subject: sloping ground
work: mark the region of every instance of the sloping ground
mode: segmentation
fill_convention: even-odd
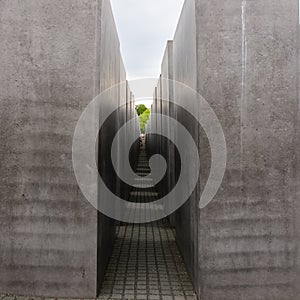
[[[113,253],[102,287],[99,299],[197,299],[195,295],[191,281],[188,275],[175,240],[174,230],[170,226],[166,220],[144,224],[122,224],[118,227],[116,244]],[[142,185],[146,187],[148,182],[141,180],[133,190],[129,201],[133,202],[144,203],[156,200],[158,196],[156,192],[153,188],[141,189]],[[147,175],[150,171],[147,159],[146,150],[142,146],[137,167],[137,174],[142,175]]]
[[[197,299],[195,295],[191,281],[189,277],[175,241],[174,231],[165,220],[146,224],[124,224],[118,227],[117,239],[114,250],[104,281],[100,295],[100,299]]]

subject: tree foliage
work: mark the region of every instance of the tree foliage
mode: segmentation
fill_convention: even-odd
[[[141,133],[145,134],[146,125],[150,117],[150,110],[146,108],[146,110],[142,111],[144,112],[139,115],[139,120]]]
[[[139,104],[141,105],[136,105],[136,111],[138,115],[139,116],[144,113],[147,109],[147,107],[143,104]]]

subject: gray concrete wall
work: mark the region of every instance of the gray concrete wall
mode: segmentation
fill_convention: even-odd
[[[139,127],[139,122],[137,116],[137,114],[135,108],[135,99],[134,95],[130,89],[128,85],[129,90],[127,91],[129,92],[128,97],[128,101],[127,105],[129,110],[128,112],[128,116],[127,121],[132,120],[130,119],[135,119],[135,122],[131,123],[131,124],[128,128],[128,134],[130,135],[139,136],[140,132]],[[137,159],[139,152],[139,140],[134,141],[136,142],[131,146],[130,154],[129,157],[131,165],[134,171],[136,168],[137,163]],[[127,159],[125,158],[123,154],[123,159]]]
[[[151,120],[151,127],[154,128],[154,132],[156,132],[157,126],[157,118],[152,115],[157,113],[157,101],[158,103],[157,94],[157,88],[156,86],[153,95],[153,103],[151,107],[151,112],[150,116]],[[157,135],[149,135],[151,136],[147,137],[147,147],[148,155],[152,155],[158,151],[158,139]]]
[[[150,120],[147,124],[147,128],[154,128],[155,125],[156,127],[156,119],[153,114],[155,113],[156,109],[156,87],[153,93],[153,102],[151,106],[151,109]],[[155,137],[152,135],[147,135],[146,138],[147,152],[148,156],[152,155],[155,151],[154,149],[155,145]]]
[[[85,106],[101,91],[120,81],[120,54],[118,41],[109,1],[84,0],[79,1],[37,0],[0,0],[1,73],[0,118],[1,144],[0,148],[1,166],[0,197],[1,201],[0,266],[0,292],[28,295],[37,295],[57,297],[96,297],[97,285],[101,280],[112,247],[114,236],[113,222],[96,211],[83,197],[77,185],[73,171],[71,157],[72,138],[76,123]],[[112,95],[117,102],[119,95]]]
[[[101,54],[99,64],[97,67],[100,74],[99,78],[100,88],[100,92],[107,90],[110,92],[105,92],[107,99],[105,99],[107,108],[112,110],[124,103],[126,95],[123,84],[126,79],[126,75],[120,52],[120,44],[111,6],[109,0],[102,0],[101,15],[100,38],[100,44],[96,51]],[[107,121],[105,128],[99,138],[99,166],[103,173],[103,179],[112,192],[120,196],[125,191],[121,191],[121,186],[118,181],[116,174],[112,172],[113,168],[111,162],[111,144],[114,137],[113,133],[117,131],[124,118],[125,111],[118,111]],[[115,221],[99,213],[98,220],[98,268],[97,279],[98,291],[100,288],[113,247],[115,238]],[[101,201],[101,188],[98,193],[99,195],[99,201]],[[118,153],[119,164],[121,159],[121,153]],[[102,118],[102,112],[99,111],[100,118]],[[117,85],[117,88],[110,88]]]
[[[167,44],[163,58],[162,64],[161,67],[161,74],[162,79],[161,86],[161,98],[162,102],[161,105],[162,109],[161,113],[164,115],[168,115],[170,114],[169,105],[170,89],[168,79],[169,79],[170,75],[169,68],[169,64],[170,60],[172,63],[172,58],[171,56],[171,60],[169,56],[170,52],[169,48],[170,48],[172,43],[170,40]],[[170,185],[170,170],[169,165],[170,167],[169,156],[169,149],[168,140],[166,139],[162,139],[161,148],[162,146],[162,153],[166,159],[168,168],[167,173],[162,183],[162,190],[163,194],[167,194],[168,192],[168,188]],[[169,132],[170,128],[168,128]]]
[[[172,100],[174,92],[173,91],[173,41],[168,41],[166,47],[161,67],[162,81],[162,114],[175,118],[175,108],[173,104],[170,100]],[[176,171],[175,166],[175,148],[174,144],[169,141],[171,140],[164,138],[162,145],[162,153],[166,159],[168,168],[167,173],[163,181],[161,186],[162,188],[161,195],[165,195],[169,193],[171,189],[175,186],[175,175]],[[171,136],[175,137],[175,129],[169,125],[168,131]],[[175,213],[169,217],[170,224],[175,225]]]
[[[127,92],[127,88],[126,73],[124,64],[122,59],[121,57],[120,64],[120,78],[119,101],[119,110],[117,116],[117,128],[119,128],[125,124],[126,120],[126,114]],[[116,191],[118,195],[125,198],[127,197],[127,193],[126,193],[124,184],[122,184],[120,180],[117,180],[117,186]],[[118,160],[117,164],[123,168],[124,168],[124,161],[123,157],[124,157],[122,149],[122,146],[119,141],[118,150]]]
[[[296,190],[295,165],[297,111],[299,107],[297,91],[298,61],[298,1],[294,0],[283,4],[279,1],[227,1],[187,0],[174,39],[174,79],[183,82],[196,89],[208,101],[219,117],[226,136],[228,151],[227,169],[221,189],[213,201],[204,209],[199,211],[196,206],[206,181],[210,166],[210,151],[204,134],[198,129],[201,163],[201,178],[195,193],[190,199],[177,213],[177,238],[200,299],[297,299],[295,292],[295,281],[298,276],[295,272],[295,212]],[[178,119],[186,122],[184,116],[178,111]],[[175,91],[175,96],[185,97],[179,91]],[[195,134],[196,126],[188,128]]]
[[[158,115],[162,114],[162,76],[160,75],[157,85],[157,104],[156,111]],[[160,129],[162,125],[162,119],[161,117],[157,117],[157,124],[158,132],[157,130],[158,136],[158,143],[157,145],[158,149],[158,153],[162,154],[162,142]]]
[[[194,1],[189,0],[185,2],[181,16],[174,36],[173,47],[174,80],[186,84],[195,90],[197,86],[197,75],[198,71],[197,66],[196,47],[195,6]],[[199,291],[199,284],[200,282],[198,268],[199,268],[198,255],[198,217],[198,205],[199,193],[197,188],[189,199],[176,213],[176,236],[179,247],[182,253],[188,270],[195,284],[195,288]],[[190,120],[191,116],[177,106],[176,109],[176,119],[187,128],[196,142],[198,144],[198,124]],[[175,84],[174,89],[174,97],[182,102],[188,95],[186,90]],[[176,160],[177,170],[180,163]]]
[[[295,239],[297,240],[298,244],[295,256],[296,256],[296,262],[295,262],[297,269],[297,274],[300,274],[300,218],[300,203],[299,201],[295,201],[295,220],[296,218],[295,227]],[[297,147],[296,145],[296,160],[295,169],[296,185],[295,189],[297,194],[297,199],[300,199],[300,153],[297,149],[299,149],[300,145],[300,135],[298,134],[296,139]],[[298,98],[299,108],[300,106],[300,89],[299,91],[300,85],[300,68],[299,70],[300,62],[300,29],[300,25],[298,28]],[[297,278],[295,282],[297,295],[300,295],[300,276],[297,276]],[[300,109],[298,109],[297,126],[296,132],[300,132]]]
[[[213,29],[211,18],[197,14],[198,26],[206,30],[212,28],[210,32],[198,31],[198,58],[204,51],[210,53],[210,62],[199,59],[199,68],[204,70],[198,78],[198,87],[203,96],[210,102],[219,116],[226,134],[229,151],[228,156],[227,171],[223,186],[223,190],[216,199],[215,203],[202,212],[200,228],[212,228],[209,236],[206,231],[199,232],[200,244],[207,243],[206,249],[202,249],[201,264],[206,268],[215,270],[210,276],[204,277],[203,293],[215,298],[225,294],[227,299],[237,297],[271,299],[297,299],[294,293],[294,259],[295,243],[294,228],[295,222],[293,213],[296,199],[293,174],[294,152],[298,150],[295,143],[296,113],[298,108],[297,89],[297,69],[298,1],[291,1],[283,6],[279,1],[272,2],[244,1],[241,8],[239,2],[219,12],[223,18],[221,23]],[[210,88],[206,88],[204,82],[211,78],[213,69],[218,69],[218,75]],[[204,46],[208,34],[213,34],[219,32],[214,45]],[[203,12],[207,5],[196,0],[197,10]],[[222,59],[218,58],[212,48],[220,50]],[[234,260],[235,264],[229,265],[226,256]],[[242,32],[242,36],[236,34],[237,30]],[[217,222],[210,221],[213,215]],[[211,248],[218,248],[215,254]],[[242,23],[239,17],[239,11],[242,16]],[[276,18],[279,12],[282,18]]]

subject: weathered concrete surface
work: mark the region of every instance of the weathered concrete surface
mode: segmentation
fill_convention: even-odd
[[[195,90],[197,87],[196,81],[198,72],[197,65],[196,48],[195,5],[193,1],[186,1],[176,31],[173,44],[173,56],[174,80],[186,84]],[[198,204],[199,194],[197,190],[191,196],[189,200],[176,212],[176,222],[177,242],[182,253],[189,272],[194,282],[196,291],[197,291],[200,282],[199,278],[198,245]],[[176,107],[176,119],[188,129],[197,144],[198,142],[198,124],[192,121],[190,115],[178,107]],[[186,89],[182,89],[175,84],[174,89],[174,97],[182,102],[187,96]],[[179,162],[177,160],[175,163],[178,169]],[[183,160],[181,163],[185,163]]]
[[[168,81],[163,79],[169,79],[170,75],[169,68],[169,51],[170,45],[172,42],[171,41],[167,43],[161,67],[161,79],[162,77],[161,86],[161,113],[164,115],[168,115],[170,114],[169,105],[169,93],[170,95],[169,83]],[[162,193],[160,194],[164,194],[168,193],[168,188],[170,185],[170,178],[169,157],[169,153],[165,151],[169,149],[168,144],[168,140],[166,139],[162,139],[161,142],[161,149],[162,153],[166,159],[167,164],[168,168],[167,169],[167,173],[163,180],[162,185]],[[165,84],[162,82],[166,81],[166,83]],[[171,128],[168,128],[168,133],[170,129]]]
[[[177,218],[177,238],[200,299],[297,299],[295,285],[299,277],[296,273],[295,260],[296,241],[294,233],[295,229],[295,211],[296,191],[295,165],[297,111],[299,107],[297,91],[298,61],[297,51],[298,29],[298,1],[294,0],[283,4],[278,1],[227,1],[187,0],[184,7],[174,40],[174,79],[195,88],[210,104],[220,119],[226,137],[228,149],[227,169],[222,187],[212,203],[200,212],[197,207],[197,201],[206,182],[210,165],[210,151],[204,134],[199,131],[199,145],[201,160],[201,178],[197,189],[187,204],[178,211]],[[191,124],[190,130],[194,136],[197,128]],[[184,121],[184,116],[179,112],[177,118]]]
[[[295,181],[293,172],[295,152],[297,148],[295,143],[296,113],[298,108],[297,89],[297,69],[298,1],[291,1],[282,7],[280,2],[243,1],[241,9],[238,3],[225,12],[224,21],[215,28],[223,33],[216,40],[217,45],[209,45],[204,51],[211,53],[209,63],[203,59],[199,61],[199,68],[205,69],[198,78],[198,87],[203,96],[210,101],[222,122],[227,138],[229,151],[227,172],[221,193],[214,204],[202,212],[200,228],[212,228],[211,236],[207,236],[207,231],[200,232],[200,245],[204,240],[207,245],[206,249],[201,249],[201,264],[210,269],[214,268],[215,272],[204,281],[203,293],[215,298],[225,294],[227,298],[237,297],[270,299],[297,299],[294,289],[295,272],[294,263],[295,244],[294,227],[295,223],[294,212],[296,197],[294,189]],[[229,254],[238,264],[227,265],[228,260],[217,253],[211,253],[210,249],[217,247],[224,253]],[[207,35],[198,30],[198,58],[203,50],[203,45],[207,40]],[[199,15],[199,27],[211,28],[213,20]],[[215,68],[219,74],[211,88],[205,88],[205,84]],[[233,35],[230,42],[226,47],[222,46],[228,38],[228,34],[236,31],[241,28],[242,36]],[[217,54],[213,52],[213,47],[221,50],[222,61],[217,59]],[[196,2],[197,10],[204,12],[204,7],[200,2]],[[228,192],[228,197],[223,209],[221,203]],[[220,232],[220,227],[228,232],[219,233],[217,239],[214,233]],[[241,51],[235,51],[242,41]],[[242,13],[242,23],[239,17],[238,10]],[[211,222],[212,216],[219,222]],[[230,120],[230,116],[235,116],[235,121]],[[282,18],[276,18],[279,12]],[[237,126],[240,121],[240,132]],[[232,99],[224,103],[224,99]],[[231,293],[227,287],[232,287]],[[237,80],[239,85],[233,84]]]
[[[116,128],[120,128],[126,121],[126,110],[127,94],[127,90],[126,73],[124,64],[122,58],[120,60],[120,83],[119,94],[118,98],[119,102],[118,104],[119,108],[116,121],[117,121]],[[119,141],[118,146],[117,164],[122,168],[123,168],[124,164],[124,162],[121,143]],[[125,187],[121,182],[120,180],[117,180],[117,184],[116,191],[117,195],[125,197]]]
[[[173,77],[174,79],[173,70],[173,41],[168,41],[166,47],[161,67],[162,81],[162,114],[167,115],[173,118],[176,118],[175,113],[175,108],[173,102]],[[171,140],[164,138],[162,146],[162,152],[166,159],[168,168],[167,169],[167,173],[163,181],[161,195],[165,195],[169,193],[171,189],[175,186],[176,179],[175,158],[175,145],[169,141]],[[168,131],[169,135],[175,138],[175,128],[169,126]],[[172,226],[175,222],[175,213],[168,218]]]
[[[83,197],[77,185],[73,171],[71,157],[72,138],[76,123],[85,106],[101,91],[120,81],[120,55],[118,41],[109,1],[87,0],[80,1],[36,0],[0,0],[0,37],[1,41],[0,74],[1,83],[0,106],[0,126],[1,136],[0,155],[1,159],[0,170],[1,175],[0,190],[1,207],[0,260],[0,292],[58,297],[95,297],[97,292],[97,272],[99,284],[108,260],[114,239],[114,227],[112,221],[98,213]],[[118,100],[119,95],[114,95],[114,99]]]
[[[156,113],[159,115],[163,114],[162,113],[162,76],[160,75],[157,86],[157,102]],[[161,154],[162,154],[162,143],[161,132],[160,132],[162,124],[162,119],[163,118],[159,117],[157,119],[157,125],[158,141],[157,148],[158,146],[158,153]]]
[[[297,241],[297,246],[296,255],[295,253],[296,260],[295,262],[297,270],[297,274],[298,274],[300,274],[300,201],[295,200],[295,220],[296,218],[295,227],[295,238]],[[300,151],[297,151],[300,147],[300,136],[298,133],[296,136],[296,161],[295,168],[296,185],[295,189],[297,194],[296,199],[300,199]],[[300,67],[300,31],[300,27],[298,27],[298,102],[300,108]],[[297,289],[296,291],[297,295],[300,295],[300,276],[298,275],[296,280],[295,283]],[[298,109],[297,126],[296,132],[299,133],[300,131],[300,109]]]
[[[111,7],[109,0],[102,0],[101,7],[101,15],[100,36],[98,36],[100,43],[96,51],[100,56],[99,65],[97,66],[99,74],[99,92],[108,90],[110,92],[105,92],[107,99],[105,99],[107,108],[112,110],[125,104],[126,95],[126,91],[123,86],[126,81],[126,76],[122,59],[120,53],[120,44]],[[109,118],[99,134],[99,160],[98,158],[99,167],[102,172],[102,177],[106,184],[115,194],[119,195],[124,192],[119,182],[111,164],[111,144],[114,137],[112,133],[116,132],[121,124],[124,120],[125,111],[119,111],[114,114],[112,118]],[[112,252],[115,238],[115,221],[98,212],[98,242],[97,265],[98,263],[97,283],[98,291],[100,287],[105,274],[105,270]],[[118,163],[120,163],[122,153],[118,153]],[[99,189],[99,201],[101,201],[101,189]],[[103,118],[100,110],[99,117]],[[118,88],[110,88],[116,86]]]
[[[140,132],[139,126],[139,122],[137,116],[137,114],[135,108],[135,98],[128,84],[128,89],[127,116],[127,121],[134,119],[136,121],[127,126],[128,135],[131,136],[139,136]],[[131,146],[130,152],[129,155],[129,159],[132,169],[134,170],[136,169],[138,153],[139,153],[139,140],[137,139]],[[122,159],[128,159],[127,154],[125,156],[124,152],[122,155]],[[128,196],[126,199],[128,200]]]
[[[154,129],[153,130],[155,133],[157,130],[157,118],[152,115],[157,113],[158,99],[157,92],[157,88],[156,86],[153,95],[153,103],[151,107],[150,122],[151,123],[147,125]],[[158,136],[156,135],[151,135],[147,136],[147,147],[148,155],[150,156],[154,154],[154,153],[158,153]]]

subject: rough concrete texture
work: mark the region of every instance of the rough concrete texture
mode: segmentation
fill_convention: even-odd
[[[120,84],[118,100],[119,102],[119,109],[117,113],[117,123],[116,128],[120,128],[126,121],[126,110],[127,94],[127,90],[126,73],[124,64],[122,58],[120,60]],[[122,146],[119,141],[118,147],[117,164],[123,168],[122,166],[124,166],[124,162],[122,150]],[[125,187],[121,182],[120,180],[117,180],[117,184],[116,191],[117,195],[124,197],[125,197],[126,193],[125,191]]]
[[[295,262],[297,270],[297,274],[300,274],[300,218],[300,201],[295,201],[295,220],[296,218],[295,227],[295,238],[298,242],[295,255],[296,257],[296,262]],[[295,189],[296,191],[296,199],[300,199],[300,151],[296,151],[296,162],[295,166],[296,170],[295,169],[296,185]],[[300,84],[300,67],[299,69],[300,63],[300,57],[299,53],[300,49],[300,27],[298,27],[298,102],[300,107],[300,88],[299,90]],[[300,295],[300,276],[297,276],[296,283],[296,289],[297,295]],[[300,109],[298,109],[297,126],[296,132],[300,132]],[[300,149],[300,135],[298,134],[296,138],[296,149]]]
[[[126,92],[123,87],[123,82],[126,82],[126,77],[120,52],[120,45],[117,32],[111,7],[109,0],[102,0],[101,7],[101,16],[100,31],[97,38],[101,40],[96,52],[100,55],[98,68],[99,76],[99,92],[110,90],[106,94],[106,100],[107,110],[111,105],[112,109],[120,106],[126,96]],[[116,132],[122,120],[121,113],[116,112],[113,117],[109,119],[99,135],[99,167],[102,172],[102,176],[104,180],[114,193],[120,195],[121,189],[110,162],[111,162],[111,155],[110,146],[114,136],[112,133]],[[98,267],[97,278],[97,289],[99,290],[104,276],[106,267],[113,249],[115,234],[115,222],[111,219],[98,212],[98,244],[97,263]],[[99,190],[99,201],[101,201],[101,190]],[[110,88],[118,84],[118,88]],[[102,118],[102,112],[100,111],[100,118]],[[120,164],[120,152],[118,158]]]
[[[127,121],[128,121],[134,118],[135,122],[130,124],[127,129],[128,130],[128,134],[136,136],[139,136],[140,132],[139,123],[136,112],[135,107],[135,98],[133,94],[129,88],[128,93],[129,91],[129,96],[128,105],[129,111]],[[131,147],[129,155],[130,164],[131,164],[133,170],[135,170],[137,163],[137,159],[139,151],[139,140],[137,139],[133,145]],[[127,157],[127,153],[125,156],[123,152],[122,157],[126,159]]]
[[[227,1],[187,0],[184,7],[174,40],[174,79],[186,83],[195,89],[208,101],[219,117],[227,140],[228,154],[226,174],[219,193],[208,207],[199,212],[195,202],[199,197],[206,182],[210,165],[210,151],[204,134],[199,131],[199,145],[201,161],[201,178],[194,197],[178,212],[178,240],[195,285],[198,294],[201,299],[297,299],[295,285],[296,278],[295,257],[296,244],[295,237],[295,218],[296,184],[295,173],[296,131],[298,103],[297,87],[298,65],[297,47],[298,31],[298,0],[290,1],[283,4],[279,1]],[[197,130],[196,125],[189,130]]]
[[[157,98],[156,100],[156,104],[155,108],[156,108],[155,112],[158,116],[157,118],[156,119],[157,131],[156,139],[157,137],[156,144],[156,148],[155,152],[158,154],[164,155],[163,146],[163,138],[162,138],[160,130],[162,125],[162,119],[159,115],[162,114],[163,103],[162,98],[162,92],[163,94],[162,87],[162,75],[160,75],[157,85],[157,89],[156,94]],[[158,191],[160,191],[163,195],[164,188],[166,185],[166,180],[167,176],[165,176],[163,180],[158,183],[156,187]]]
[[[168,81],[164,85],[163,83],[163,79],[169,79],[169,47],[170,47],[168,42],[167,45],[164,55],[163,60],[161,67],[161,74],[162,79],[161,86],[161,113],[165,115],[169,115],[170,114],[169,109],[169,95],[170,93]],[[163,180],[162,185],[162,191],[161,195],[168,193],[168,188],[170,185],[170,177],[169,158],[169,154],[164,151],[167,149],[169,149],[168,144],[168,140],[166,139],[162,139],[161,142],[162,153],[166,159],[168,168],[167,173]],[[168,127],[168,131],[170,130]]]
[[[161,67],[162,80],[162,114],[175,118],[175,109],[174,104],[170,101],[173,100],[173,41],[168,41],[166,47]],[[161,195],[165,195],[169,193],[171,189],[175,186],[176,177],[175,160],[175,145],[167,139],[163,139],[162,150],[163,154],[166,159],[168,168],[167,173],[161,186],[162,190],[160,193]],[[175,137],[175,128],[169,126],[168,131],[170,136]],[[175,213],[168,218],[170,222],[173,226],[175,222]]]
[[[198,210],[198,202],[209,174],[211,161],[209,144],[202,130],[185,111],[176,106],[176,119],[186,127],[199,145],[201,164],[201,175],[196,189],[186,204],[176,212],[176,221],[177,240],[200,299],[281,299],[299,299],[299,268],[297,248],[299,232],[298,224],[299,206],[296,202],[299,197],[299,164],[295,163],[297,154],[299,162],[299,139],[296,134],[299,129],[298,71],[298,44],[299,33],[297,0],[287,2],[283,5],[280,1],[242,1],[186,0],[173,42],[173,68],[174,79],[195,89],[207,100],[216,113],[223,127],[228,147],[227,167],[223,183],[214,200],[203,210]],[[186,94],[175,85],[174,96],[184,102]],[[168,148],[161,151],[168,152]]]
[[[153,95],[153,103],[151,107],[150,121],[151,122],[146,125],[153,127],[151,128],[154,128],[154,132],[156,132],[157,126],[157,118],[156,118],[152,115],[157,113],[157,101],[158,103],[157,94],[157,88],[156,86]],[[148,155],[150,156],[157,152],[158,151],[157,146],[158,144],[156,135],[148,135],[146,140],[147,146]]]
[[[173,64],[174,80],[185,84],[196,90],[197,68],[196,45],[195,9],[195,5],[193,1],[186,1],[177,27],[173,43]],[[198,220],[197,216],[198,212],[198,203],[199,195],[197,189],[191,196],[189,200],[176,212],[175,217],[176,222],[177,242],[182,253],[189,272],[194,283],[196,291],[199,292],[198,288],[200,283],[198,270],[199,266],[198,257]],[[190,115],[179,107],[176,107],[176,119],[187,128],[196,142],[198,144],[198,124],[192,121]],[[179,103],[185,99],[187,91],[182,89],[175,84],[174,89],[174,98],[180,99]],[[177,160],[175,163],[178,169],[179,162]]]
[[[108,260],[114,239],[115,229],[111,220],[99,214],[83,197],[77,185],[73,171],[71,157],[72,138],[76,123],[85,106],[101,91],[125,79],[123,70],[120,78],[120,54],[118,41],[109,1],[91,0],[72,1],[44,0],[0,0],[1,73],[0,118],[1,141],[0,150],[1,163],[0,168],[1,177],[0,188],[1,209],[0,258],[0,292],[58,297],[94,297]],[[118,102],[120,94],[111,96]]]

